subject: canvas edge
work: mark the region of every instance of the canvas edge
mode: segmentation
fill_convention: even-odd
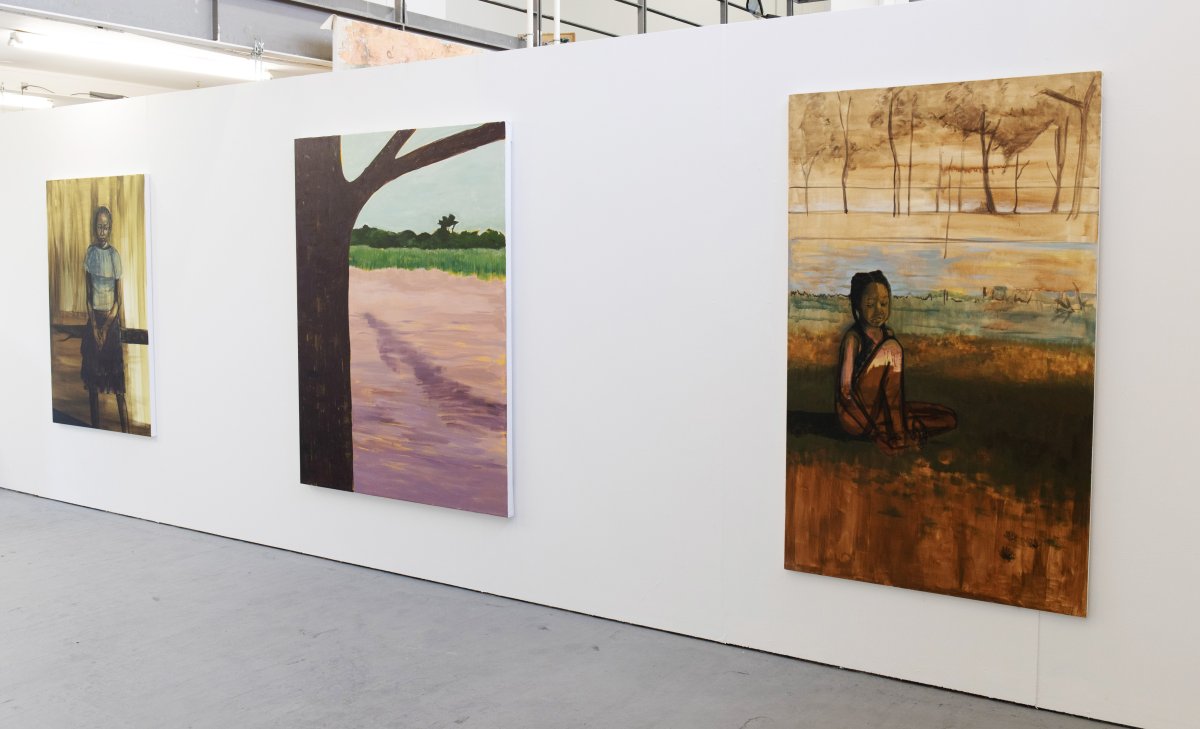
[[[514,325],[512,272],[514,268],[513,261],[513,220],[512,123],[504,119],[504,168],[505,200],[504,204],[505,226],[505,309],[506,415],[506,454],[507,510],[505,518],[515,518],[515,451],[513,441],[513,425],[515,421],[514,395],[513,340]]]
[[[149,433],[147,437],[154,438],[157,434],[157,423],[158,419],[157,406],[156,374],[157,370],[155,359],[157,349],[154,322],[154,262],[152,241],[153,219],[152,193],[149,173],[140,173],[136,176],[141,178],[144,211],[143,220],[143,240],[146,271],[146,289],[144,293],[146,302],[147,364],[149,375],[148,389]]]

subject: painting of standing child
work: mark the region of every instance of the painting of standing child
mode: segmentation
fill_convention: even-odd
[[[141,175],[61,180],[47,182],[50,324],[53,420],[59,423],[147,436],[152,435],[148,317],[148,268],[145,223],[145,178]]]

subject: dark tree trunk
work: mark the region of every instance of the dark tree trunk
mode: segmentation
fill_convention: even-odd
[[[989,157],[994,137],[994,131],[988,130],[986,119],[986,112],[980,112],[980,137],[982,160],[982,174],[985,197],[986,212],[993,214],[997,212],[993,194],[990,186],[989,171]]]
[[[1019,198],[1019,179],[1025,168],[1029,163],[1028,161],[1022,165],[1020,162],[1019,152],[1015,157],[1016,163],[1014,169],[1014,200],[1012,214],[1018,214]]]
[[[957,190],[957,212],[962,212],[963,192],[963,179],[965,167],[965,152],[960,144],[960,155],[959,170]]]
[[[339,136],[295,140],[296,192],[298,353],[301,483],[353,491],[352,413],[351,409],[348,301],[350,233],[361,205],[354,202],[351,185],[343,179]]]
[[[1055,182],[1055,194],[1052,202],[1051,213],[1059,213],[1060,207],[1062,181],[1067,153],[1067,136],[1069,128],[1069,116],[1063,124],[1056,126],[1054,139],[1056,172],[1052,176]]]
[[[1015,157],[1014,178],[1014,201],[1012,211],[1013,214],[1017,214],[1019,202],[1019,178],[1021,171],[1019,153],[1017,153]]]
[[[841,116],[840,93],[838,95],[839,113],[843,134],[843,164],[841,182],[844,214],[849,214],[848,201],[847,186],[850,163],[850,157],[852,152],[848,135],[848,127],[852,100],[852,96],[848,95],[845,116]]]

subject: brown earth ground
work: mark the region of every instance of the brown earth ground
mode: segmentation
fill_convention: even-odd
[[[986,475],[934,471],[927,460],[919,460],[906,476],[896,477],[884,471],[843,463],[805,464],[788,459],[788,482],[786,566],[790,569],[961,596],[1075,615],[1086,615],[1087,505],[1068,500],[1050,504],[1038,498],[1020,498],[988,485]]]
[[[831,415],[839,332],[808,333],[794,328],[789,339],[789,416],[785,566],[789,569],[967,597],[1075,615],[1086,615],[1093,358],[1090,348],[960,337],[904,337],[907,388],[910,399],[946,403],[959,413],[959,429],[931,440],[922,449],[893,456],[883,454],[869,442],[851,439],[838,431]]]
[[[456,275],[436,270],[381,269],[372,271],[351,268],[349,293],[355,492],[498,515],[508,514],[505,280]]]

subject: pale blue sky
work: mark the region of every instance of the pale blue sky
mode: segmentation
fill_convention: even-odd
[[[497,141],[405,175],[381,188],[364,206],[354,227],[365,225],[395,231],[410,229],[416,232],[433,232],[442,216],[453,213],[459,222],[458,231],[492,229],[505,232],[505,150],[503,141]],[[348,180],[356,178],[383,147],[394,132],[342,135],[343,170]],[[401,155],[441,138],[479,125],[426,128],[416,131],[401,150]]]

